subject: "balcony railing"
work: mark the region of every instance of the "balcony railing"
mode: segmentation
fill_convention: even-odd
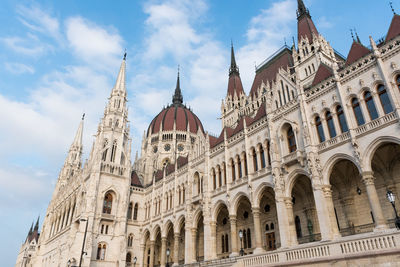
[[[360,135],[380,127],[396,120],[397,118],[397,116],[395,112],[390,112],[392,113],[387,114],[384,116],[376,119],[358,127],[355,131],[356,131],[356,135]]]

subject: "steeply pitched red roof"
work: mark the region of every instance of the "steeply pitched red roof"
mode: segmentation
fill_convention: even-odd
[[[210,135],[209,137],[210,147],[211,148],[213,148],[224,141],[224,130],[223,128],[218,138]]]
[[[320,83],[333,75],[333,72],[331,68],[323,63],[321,63],[317,71],[313,81],[312,84],[312,86],[314,86]]]
[[[396,14],[395,14],[393,18],[387,34],[385,41],[388,41],[394,38],[399,35],[400,35],[400,16]]]
[[[143,186],[136,172],[137,171],[132,171],[131,176],[131,185],[134,186],[139,187],[143,187]]]
[[[184,166],[188,163],[188,157],[179,156],[177,159],[178,169]]]
[[[346,65],[350,65],[358,60],[371,52],[371,51],[360,43],[356,41],[353,41],[353,43],[349,52],[348,57],[347,55]]]
[[[307,37],[309,41],[309,43],[312,43],[313,42],[312,33],[316,34],[317,36],[318,32],[318,31],[313,22],[310,16],[306,15],[303,15],[298,21],[298,41],[302,40],[301,39],[301,37]]]
[[[291,51],[286,47],[282,51],[278,51],[277,55],[273,57],[269,60],[261,67],[256,71],[256,75],[254,79],[250,94],[251,97],[257,96],[257,90],[261,85],[263,81],[265,83],[275,81],[278,72],[280,68],[286,69],[288,67],[292,67],[293,63]]]
[[[229,76],[228,87],[228,95],[229,95],[233,98],[236,93],[237,98],[242,92],[244,95],[244,91],[240,76],[239,75],[238,73],[233,73]]]

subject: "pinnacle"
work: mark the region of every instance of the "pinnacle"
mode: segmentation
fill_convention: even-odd
[[[183,101],[183,98],[182,93],[180,87],[180,77],[179,66],[178,68],[177,81],[174,95],[172,101],[174,105],[182,105]]]

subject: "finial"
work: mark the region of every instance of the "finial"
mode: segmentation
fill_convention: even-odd
[[[354,30],[350,29],[352,39],[354,40],[352,41],[355,41],[354,34],[353,35],[353,31]]]
[[[293,36],[292,35],[293,47],[295,47],[295,37]]]
[[[126,60],[127,53],[125,48],[125,50],[123,60]]]
[[[356,34],[356,39],[358,43],[361,43],[360,39],[357,32],[356,28],[354,28],[355,36]]]
[[[284,37],[284,42],[285,46],[287,46],[286,37]]]
[[[83,121],[85,117],[85,113],[83,113],[82,118]]]
[[[397,14],[394,9],[393,7],[393,3],[390,1],[389,3],[392,11],[394,15],[398,15]]]

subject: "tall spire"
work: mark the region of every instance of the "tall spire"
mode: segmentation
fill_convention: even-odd
[[[172,101],[174,105],[182,105],[183,101],[183,98],[182,93],[180,87],[180,76],[179,65],[178,67],[177,81],[176,85],[175,92],[173,96]]]
[[[126,73],[126,53],[125,51],[124,55],[120,68],[118,76],[115,84],[112,91],[112,94],[116,93],[119,91],[125,92],[126,90],[125,84],[126,78],[125,79]]]
[[[231,63],[229,71],[229,75],[232,75],[234,73],[239,74],[239,68],[237,66],[235,58],[234,49],[232,41],[231,42]]]
[[[40,216],[38,216],[34,229],[34,231],[38,231],[39,227],[39,220]]]
[[[82,142],[83,130],[84,122],[85,112],[82,116],[82,118],[77,131],[73,142],[71,146],[71,150],[73,146],[78,148],[82,146]]]
[[[306,7],[303,1],[304,0],[298,0],[297,3],[298,1],[298,5],[297,16],[299,20],[302,16],[306,15],[310,17],[309,11]]]

